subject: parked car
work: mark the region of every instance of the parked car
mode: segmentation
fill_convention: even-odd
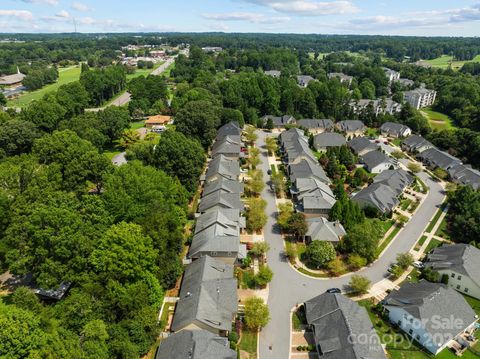
[[[389,273],[392,273],[397,266],[396,264],[393,264],[389,266],[387,270]]]
[[[240,172],[241,173],[248,173],[248,169],[242,169],[241,167]]]
[[[420,269],[424,268],[425,267],[424,263],[423,263],[420,261],[414,261],[413,264],[414,267]]]
[[[380,140],[375,140],[375,143],[380,143]]]
[[[326,292],[327,293],[341,293],[341,290],[338,288],[329,288],[331,289],[327,289]]]
[[[267,169],[267,174],[270,175],[272,174],[272,172],[270,168],[268,171]]]

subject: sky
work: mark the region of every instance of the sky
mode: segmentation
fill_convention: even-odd
[[[371,34],[394,35],[449,36],[480,36],[480,1],[448,0],[223,0],[83,0],[0,0],[0,32],[20,32],[24,33],[39,32],[92,32],[164,32],[168,31],[203,32],[215,31],[226,32],[310,33],[331,34]]]

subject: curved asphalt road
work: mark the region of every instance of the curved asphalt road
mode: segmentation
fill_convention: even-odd
[[[283,240],[276,224],[276,216],[277,212],[274,195],[268,184],[261,195],[267,202],[266,212],[268,216],[268,221],[265,228],[265,239],[270,245],[270,249],[267,255],[267,261],[274,274],[273,279],[269,286],[269,293],[268,304],[270,311],[271,319],[269,323],[260,333],[259,349],[260,359],[278,359],[289,358],[290,332],[290,311],[292,307],[325,292],[326,289],[334,287],[345,289],[350,279],[350,276],[328,279],[318,279],[307,277],[292,269],[282,256],[283,246]],[[420,172],[419,176],[430,188],[428,195],[411,220],[406,224],[404,228],[380,258],[370,266],[357,273],[367,276],[373,284],[385,278],[389,265],[395,262],[397,254],[409,251],[424,231],[430,220],[444,199],[441,186],[430,179],[428,175]],[[257,131],[258,137],[257,145],[261,150],[262,162],[261,167],[265,175],[269,168],[266,151],[264,148],[266,133],[262,131]],[[268,175],[264,181],[269,182]]]

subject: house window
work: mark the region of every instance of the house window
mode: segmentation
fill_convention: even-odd
[[[460,280],[462,279],[462,276],[460,275],[458,275],[457,279]]]
[[[211,252],[211,256],[216,256],[217,254],[217,252]]]
[[[414,334],[413,333],[413,329],[410,329],[409,332],[410,335]]]
[[[451,276],[453,278],[455,278],[455,273],[452,273]]]
[[[398,326],[401,326],[402,325],[402,321],[400,320],[397,322]]]
[[[466,293],[468,293],[468,288],[465,288],[464,291]]]
[[[456,287],[457,290],[460,290],[460,287],[462,286],[458,285]]]
[[[416,340],[419,341],[420,341],[420,335],[416,335]]]

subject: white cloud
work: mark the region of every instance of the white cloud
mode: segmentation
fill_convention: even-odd
[[[30,11],[24,10],[0,10],[0,17],[4,17],[13,18],[23,21],[30,21],[34,19],[33,15]]]
[[[216,14],[208,13],[202,14],[202,18],[203,17],[209,20],[224,21],[245,21],[253,23],[261,23],[265,24],[270,23],[280,23],[285,22],[291,19],[287,17],[269,17],[262,14],[255,13],[241,12],[233,12],[231,13],[214,13]]]
[[[400,14],[396,16],[390,16],[380,15],[369,17],[351,19],[347,23],[338,25],[339,28],[346,28],[362,30],[392,28],[416,28],[439,27],[446,27],[465,22],[480,21],[480,3],[470,7],[444,10],[437,10],[418,12],[412,12]]]
[[[70,18],[70,15],[66,10],[62,10],[58,12],[55,16],[61,18]]]
[[[46,4],[52,6],[54,6],[58,4],[59,2],[59,0],[19,0],[25,3],[40,4]]]
[[[78,2],[74,2],[71,7],[75,10],[82,12],[86,12],[94,10],[89,6],[83,3]]]
[[[303,16],[318,16],[331,15],[355,13],[360,10],[354,5],[352,1],[344,0],[332,1],[326,2],[322,1],[300,0],[243,0],[255,4],[269,7],[276,11],[291,14]]]

